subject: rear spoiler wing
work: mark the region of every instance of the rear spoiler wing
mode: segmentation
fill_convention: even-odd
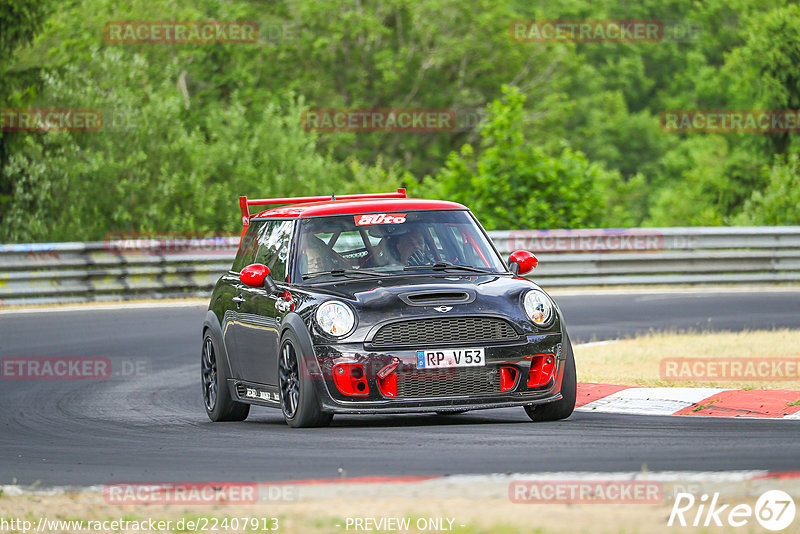
[[[368,194],[352,194],[337,196],[333,195],[327,196],[291,197],[283,198],[261,199],[249,199],[245,196],[239,196],[239,203],[242,215],[243,229],[242,237],[249,226],[251,215],[248,207],[259,205],[274,205],[293,204],[337,200],[374,199],[408,198],[407,197],[405,188],[399,188],[396,192]]]

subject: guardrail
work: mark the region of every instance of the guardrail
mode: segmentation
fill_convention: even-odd
[[[238,246],[239,236],[233,237],[158,239],[114,239],[103,242],[22,244],[0,245],[0,306],[30,303],[61,303],[142,298],[160,298],[198,296],[207,296],[222,273],[229,269]]]
[[[546,288],[563,287],[668,284],[746,284],[800,282],[800,227],[706,227],[578,230],[521,230],[488,232],[503,256],[517,249],[526,249],[538,254],[539,266],[530,276]],[[210,238],[142,239],[113,239],[103,242],[0,245],[0,305],[194,296],[207,296],[220,275],[229,268],[238,245],[239,237],[216,237]]]
[[[687,284],[751,284],[800,282],[800,226],[782,227],[687,227],[663,228],[489,232],[498,249],[503,252],[519,249],[531,250],[537,254],[539,265],[531,277],[545,287],[562,287],[610,285]]]

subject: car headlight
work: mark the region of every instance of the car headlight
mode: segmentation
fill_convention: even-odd
[[[525,294],[523,302],[524,308],[527,315],[535,325],[542,327],[547,326],[551,323],[554,317],[554,305],[551,299],[543,292],[539,290],[530,290]]]
[[[328,335],[335,337],[339,337],[343,336],[351,331],[355,323],[355,317],[353,312],[349,306],[339,301],[332,300],[324,303],[319,306],[316,312],[316,321],[321,330]]]

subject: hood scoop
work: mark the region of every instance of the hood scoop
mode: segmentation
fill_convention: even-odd
[[[405,303],[412,306],[432,306],[444,304],[463,304],[473,302],[477,296],[473,291],[455,290],[451,290],[441,291],[433,290],[435,291],[413,292],[401,294],[398,297]]]

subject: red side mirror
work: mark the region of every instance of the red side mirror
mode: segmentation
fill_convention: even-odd
[[[511,271],[518,275],[523,275],[533,270],[538,264],[538,260],[534,254],[525,250],[517,250],[510,255],[509,260],[509,267]]]
[[[266,266],[262,264],[252,264],[242,269],[239,276],[240,280],[245,284],[252,287],[263,287],[265,280],[270,274],[270,269]]]

